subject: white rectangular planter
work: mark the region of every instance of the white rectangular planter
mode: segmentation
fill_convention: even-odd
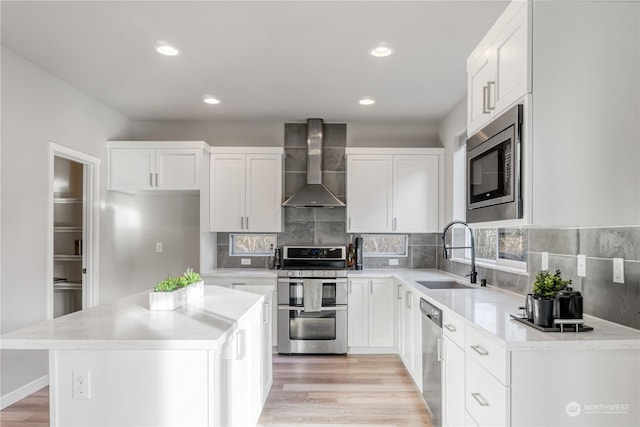
[[[172,292],[151,292],[149,295],[149,304],[150,310],[174,310],[182,306],[187,303],[204,296],[204,281],[200,281],[191,284],[185,287]]]

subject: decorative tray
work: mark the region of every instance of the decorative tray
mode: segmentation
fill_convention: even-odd
[[[594,328],[587,325],[582,324],[583,320],[581,319],[574,319],[578,322],[577,324],[573,323],[571,324],[567,323],[563,324],[561,330],[561,325],[550,327],[544,327],[536,324],[529,320],[518,315],[514,314],[509,314],[512,318],[524,324],[544,332],[583,332],[592,331]],[[578,329],[576,330],[576,325]]]

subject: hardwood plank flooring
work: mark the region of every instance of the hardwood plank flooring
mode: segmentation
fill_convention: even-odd
[[[425,403],[397,355],[351,355],[347,356],[273,356],[274,382],[258,424],[264,427],[321,426],[336,425],[389,427],[412,426],[431,426]]]
[[[312,427],[345,425],[354,426],[398,427],[419,426],[431,427],[425,404],[397,355],[351,355],[347,356],[273,356],[274,382],[258,424],[264,427],[281,427],[304,426]],[[0,412],[0,427],[49,427],[49,389],[45,388],[10,406]]]

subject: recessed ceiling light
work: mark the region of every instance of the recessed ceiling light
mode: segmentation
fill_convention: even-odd
[[[387,46],[380,45],[369,50],[370,55],[374,56],[375,57],[385,57],[390,55],[395,52],[394,51],[393,49]]]
[[[180,52],[178,49],[172,46],[165,43],[159,43],[155,46],[155,50],[159,53],[168,56],[175,56],[179,54]]]
[[[370,98],[364,98],[360,100],[359,99],[359,104],[364,105],[371,105],[375,103],[375,100]]]
[[[209,96],[208,96],[203,99],[203,100],[205,103],[215,105],[220,103],[221,101],[216,98]]]

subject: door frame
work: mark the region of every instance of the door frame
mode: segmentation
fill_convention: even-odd
[[[54,291],[53,287],[54,277],[54,157],[64,158],[83,165],[83,195],[84,199],[83,210],[83,267],[89,274],[84,274],[82,288],[82,308],[86,309],[97,304],[99,300],[99,208],[99,183],[101,159],[49,141],[48,146],[48,161],[49,165],[48,188],[48,196],[47,247],[48,258],[47,271],[47,319],[52,319],[54,314]]]

